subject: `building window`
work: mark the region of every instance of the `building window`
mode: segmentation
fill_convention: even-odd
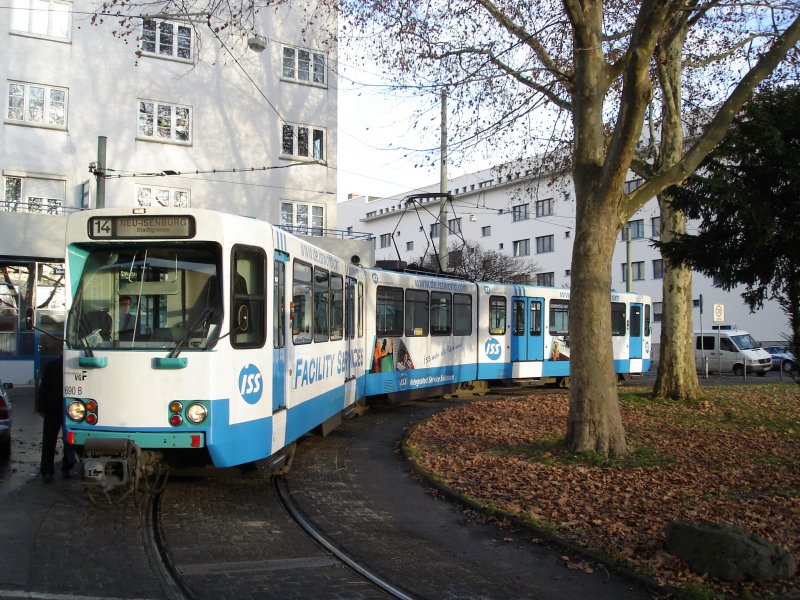
[[[554,252],[554,235],[550,235],[546,236],[536,237],[536,250],[537,254],[550,252]]]
[[[537,219],[539,217],[551,216],[553,213],[553,200],[551,197],[550,199],[538,200],[535,205],[536,215]]]
[[[406,250],[409,251],[413,251],[414,247],[414,242],[412,241],[408,242],[406,242]]]
[[[655,259],[652,261],[653,275],[653,279],[663,279],[664,275],[664,270],[663,259]]]
[[[4,176],[4,192],[3,201],[0,210],[10,212],[23,212],[49,214],[63,214],[63,208],[65,197],[65,181],[58,179],[48,179],[28,177]]]
[[[387,248],[391,246],[391,241],[392,235],[389,233],[385,234],[381,234],[380,237],[380,248]]]
[[[653,322],[661,322],[662,320],[663,306],[663,302],[653,302]]]
[[[481,229],[481,236],[483,237],[487,237],[491,236],[491,226],[483,226]]]
[[[150,55],[188,60],[192,59],[193,49],[193,32],[191,26],[167,21],[160,21],[153,19],[144,19],[142,26],[141,49],[143,53]]]
[[[8,88],[8,104],[7,117],[9,121],[33,125],[54,127],[66,129],[67,99],[67,89],[61,88],[10,81]]]
[[[144,207],[154,206],[159,207],[165,207],[186,208],[190,207],[190,191],[186,189],[182,189],[136,185],[136,205]]]
[[[72,2],[49,0],[12,0],[10,29],[13,31],[62,40],[69,40],[71,27]]]
[[[515,221],[525,220],[528,219],[528,204],[521,204],[512,207],[512,220]]]
[[[510,280],[512,284],[517,284],[524,285],[530,283],[530,275],[526,274],[519,274],[517,275],[512,275]]]
[[[315,205],[303,203],[283,202],[281,205],[281,227],[286,230],[296,234],[322,236],[324,232],[325,222],[325,207],[321,205]]]
[[[282,141],[281,152],[282,156],[289,156],[297,158],[308,158],[321,161],[325,159],[326,154],[324,145],[325,143],[325,130],[304,125],[284,124],[282,127]]]
[[[439,234],[439,224],[440,223],[436,222],[430,225],[430,237],[433,238],[438,238]]]
[[[530,239],[525,239],[523,240],[518,240],[513,242],[513,256],[517,257],[530,255]]]
[[[546,273],[536,273],[536,285],[540,286],[553,287],[554,285],[554,272],[548,272]]]
[[[565,277],[571,277],[571,269],[566,269],[565,272]]]
[[[637,178],[632,180],[626,181],[624,187],[624,193],[629,194],[634,191],[644,183],[644,180],[640,178]]]
[[[138,118],[138,137],[144,139],[180,143],[191,143],[191,108],[186,106],[163,103],[146,100],[140,100]]]
[[[571,232],[570,230],[566,230],[564,233],[564,238],[567,239],[571,238]]]
[[[660,239],[660,226],[661,222],[660,220],[660,216],[651,218],[652,239]]]
[[[448,220],[448,229],[449,233],[458,234],[462,232],[461,226],[462,222],[462,218],[452,219]]]
[[[629,221],[627,225],[622,229],[621,236],[622,242],[627,240],[626,232],[626,228],[630,230],[630,239],[641,239],[645,237],[644,224],[644,219],[640,219],[636,220]]]
[[[645,274],[644,261],[640,261],[631,263],[632,281],[640,281],[645,279]],[[627,264],[622,262],[622,281],[625,282],[627,281]]]
[[[282,76],[283,78],[305,83],[309,83],[322,86],[326,85],[326,56],[324,53],[314,52],[306,49],[284,46],[282,52]]]

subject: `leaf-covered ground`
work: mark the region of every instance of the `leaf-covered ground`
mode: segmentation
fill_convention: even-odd
[[[559,443],[566,429],[568,398],[565,392],[479,401],[442,412],[415,428],[408,440],[409,453],[421,468],[434,474],[449,487],[483,505],[516,515],[575,543],[633,567],[664,585],[734,596],[800,596],[800,575],[789,581],[766,584],[724,584],[692,573],[684,563],[666,552],[664,529],[671,520],[732,523],[788,548],[800,565],[800,388],[794,385],[705,387],[703,401],[689,404],[651,399],[647,390],[621,390],[622,413],[629,444],[636,450],[626,461],[605,462],[598,456],[571,457]]]

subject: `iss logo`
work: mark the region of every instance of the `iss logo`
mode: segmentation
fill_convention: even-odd
[[[400,388],[404,388],[407,387],[408,383],[408,378],[406,377],[402,377],[399,382],[399,384]]]
[[[486,286],[484,286],[484,291],[487,295],[488,294],[490,293],[490,289],[488,285]]]
[[[238,381],[240,394],[245,401],[250,404],[256,404],[261,398],[263,390],[263,378],[258,368],[254,365],[248,364],[240,370]]]
[[[501,344],[494,338],[491,338],[486,341],[484,349],[487,357],[491,360],[496,360],[500,358],[502,350]]]

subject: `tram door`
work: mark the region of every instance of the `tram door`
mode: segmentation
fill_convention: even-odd
[[[542,361],[544,356],[542,325],[543,298],[530,298],[513,296],[512,301],[512,324],[511,361]]]
[[[286,265],[289,257],[276,253],[274,264],[273,291],[273,384],[273,412],[286,408],[286,375],[287,371],[286,358],[286,333],[287,329],[286,298]]]
[[[642,304],[631,304],[630,309],[629,331],[630,347],[630,358],[642,358],[642,342],[643,338],[642,315]]]

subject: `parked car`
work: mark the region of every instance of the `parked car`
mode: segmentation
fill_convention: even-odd
[[[789,350],[787,346],[765,346],[764,350],[771,354],[772,358],[772,370],[777,370],[782,367],[784,372],[788,373],[791,372],[796,360],[794,355]]]
[[[7,390],[14,388],[12,383],[4,383],[0,381],[0,458],[6,458],[10,455],[11,445],[12,413],[11,401]]]

